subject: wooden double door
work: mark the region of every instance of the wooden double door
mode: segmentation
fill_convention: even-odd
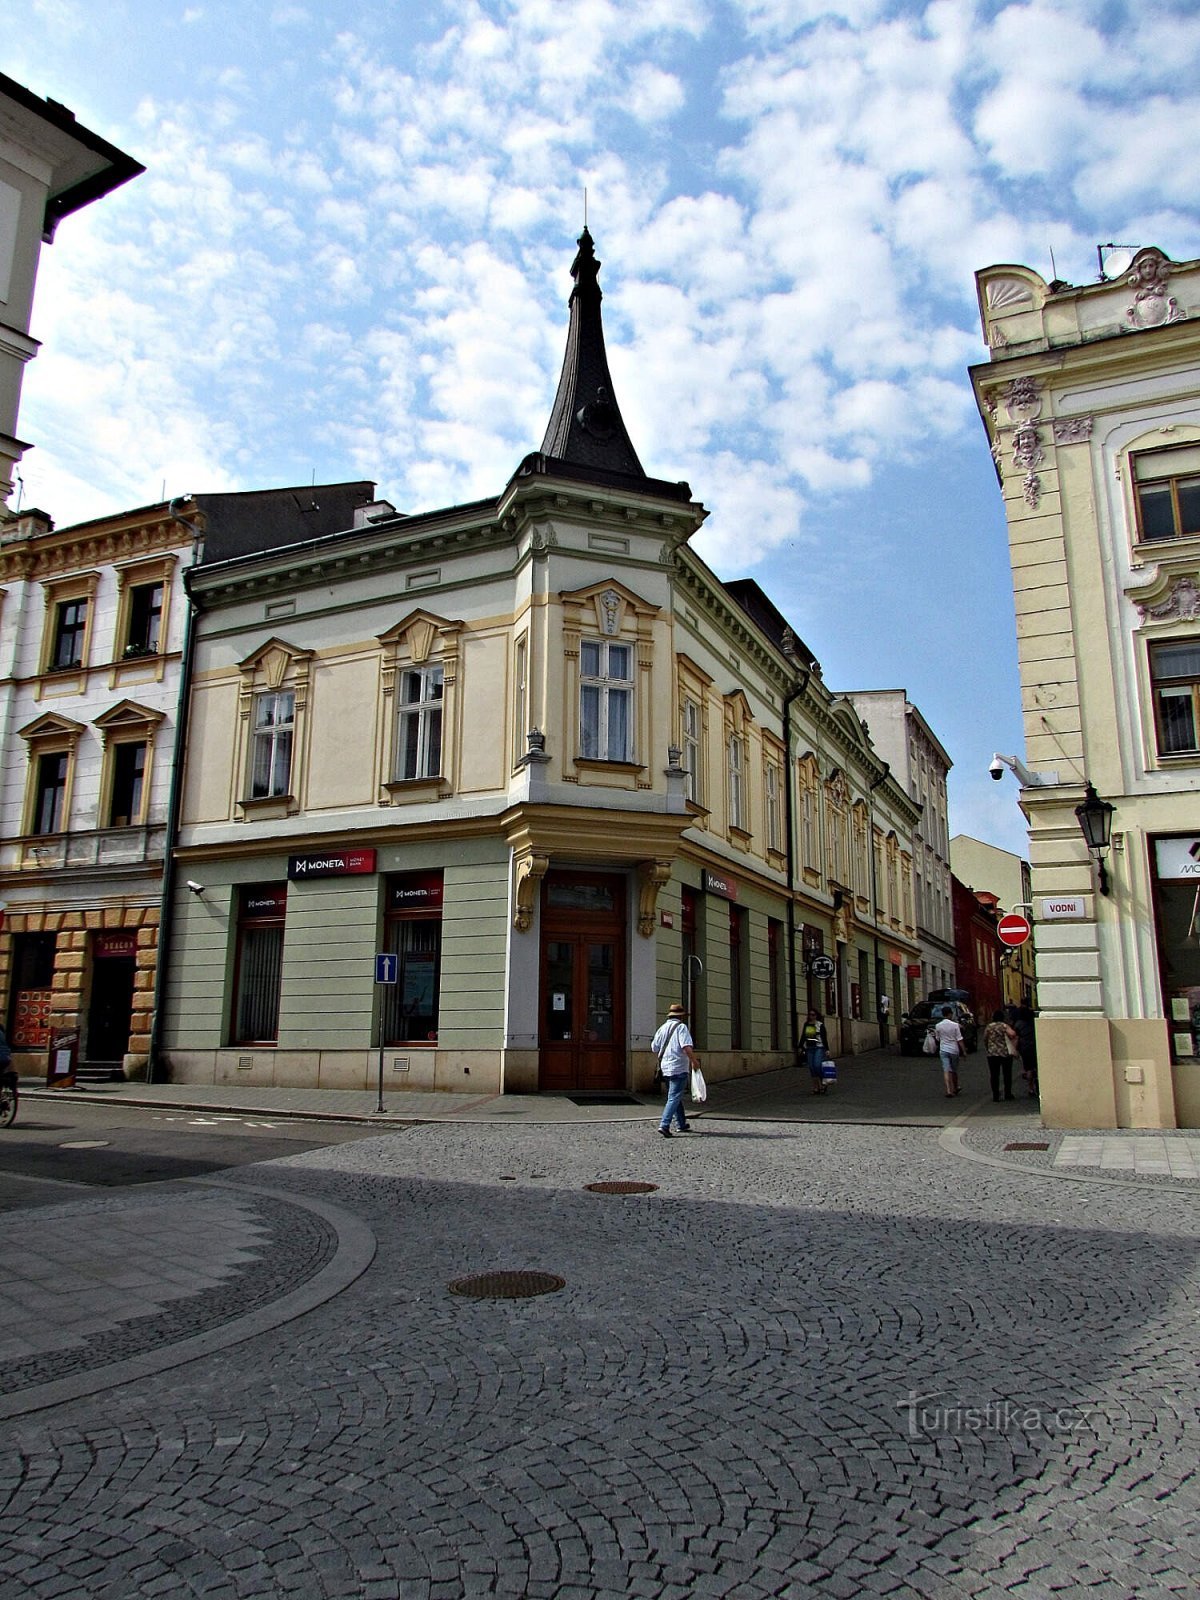
[[[625,1007],[626,923],[624,880],[614,875],[563,871],[548,872],[542,888],[539,1088],[543,1090],[617,1091],[626,1088],[626,1028]]]

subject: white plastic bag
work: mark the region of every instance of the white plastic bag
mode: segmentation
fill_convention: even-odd
[[[926,1033],[922,1048],[924,1053],[928,1055],[935,1055],[939,1053],[939,1042],[936,1034],[932,1028]]]
[[[702,1071],[697,1067],[692,1067],[690,1077],[690,1099],[696,1103],[702,1103],[706,1100],[707,1092],[705,1080]]]

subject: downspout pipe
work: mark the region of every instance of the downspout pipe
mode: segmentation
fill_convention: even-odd
[[[881,774],[868,785],[870,837],[868,841],[868,848],[871,867],[874,964],[873,978],[877,986],[880,961],[878,952],[879,948],[878,931],[878,889],[874,840],[874,791],[886,781],[890,774],[890,763],[883,761]],[[879,1016],[879,995],[876,994],[876,1009],[877,1021]],[[882,1023],[880,1023],[881,1033],[881,1048],[882,1046]],[[897,1017],[897,1028],[900,1021]]]
[[[789,1033],[794,1066],[801,1066],[800,1027],[798,1020],[797,991],[795,892],[796,858],[794,777],[791,738],[792,731],[791,706],[806,693],[812,674],[812,662],[802,669],[794,686],[784,698],[782,710],[782,734],[785,751],[785,812],[787,895],[787,914],[788,984],[790,1023]],[[795,650],[794,637],[789,629],[785,633],[782,648],[790,663],[798,668],[799,660]]]
[[[154,1083],[162,1047],[163,1004],[170,951],[173,913],[176,895],[173,855],[179,832],[190,706],[190,690],[193,673],[195,624],[198,609],[190,584],[191,574],[203,560],[204,534],[200,526],[182,514],[182,507],[190,503],[191,497],[185,496],[170,500],[168,510],[171,519],[192,534],[192,561],[183,578],[183,589],[186,601],[180,683],[176,714],[176,729],[164,851],[163,877],[150,1044],[147,1069],[147,1083]]]

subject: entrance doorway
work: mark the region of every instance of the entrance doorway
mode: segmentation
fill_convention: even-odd
[[[99,934],[93,938],[91,997],[87,1015],[86,1058],[88,1062],[120,1065],[129,1045],[136,966],[136,934]]]
[[[618,1091],[626,1087],[625,970],[626,959],[625,892],[623,880],[616,876],[561,871],[548,873],[543,885],[541,938],[539,1090]]]

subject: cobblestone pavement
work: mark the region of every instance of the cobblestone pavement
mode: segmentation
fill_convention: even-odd
[[[906,1597],[1195,1596],[1200,1547],[1196,1396],[1199,1204],[1195,1186],[1166,1177],[1118,1182],[1020,1166],[1001,1146],[1030,1136],[1028,1117],[976,1118],[999,1153],[970,1149],[961,1129],[753,1122],[709,1114],[694,1135],[663,1142],[643,1122],[548,1125],[429,1125],[241,1169],[220,1181],[219,1194],[321,1207],[374,1233],[378,1254],[335,1298],[212,1355],[0,1425],[0,1590],[6,1599],[167,1597],[440,1600],[489,1595],[565,1600],[900,1596]],[[470,1299],[448,1292],[453,1279],[508,1268],[560,1274],[560,1291],[522,1300]],[[614,1178],[658,1184],[649,1195],[596,1194],[583,1185]]]

